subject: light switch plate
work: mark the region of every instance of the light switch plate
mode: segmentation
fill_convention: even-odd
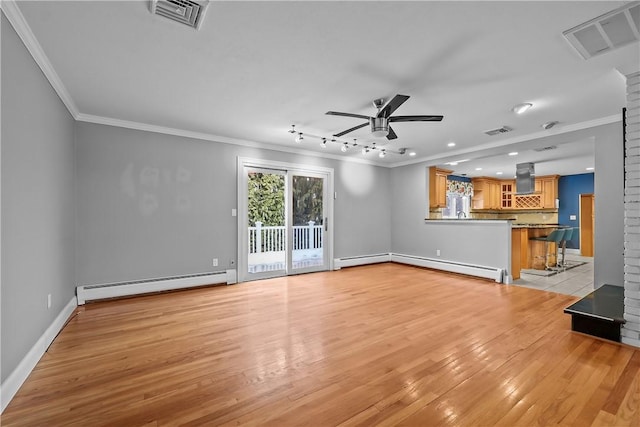
[[[569,217],[570,221],[571,219],[572,221],[577,219],[577,216],[575,215],[570,215]]]

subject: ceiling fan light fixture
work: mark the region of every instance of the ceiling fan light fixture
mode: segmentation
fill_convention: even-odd
[[[512,111],[517,114],[522,114],[529,110],[534,105],[530,103],[522,103],[515,105],[512,109]]]
[[[370,120],[371,132],[372,136],[378,138],[382,138],[386,137],[389,133],[389,123],[387,118],[383,117],[371,117]]]

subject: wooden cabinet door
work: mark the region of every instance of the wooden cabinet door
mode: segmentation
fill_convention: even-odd
[[[447,176],[453,172],[450,170],[440,169],[436,167],[429,167],[429,208],[440,208],[448,206],[446,197],[447,189]]]
[[[551,209],[556,207],[555,203],[557,196],[557,178],[546,178],[542,180],[542,207]]]
[[[503,181],[501,185],[501,203],[500,205],[501,209],[513,209],[513,190],[515,186],[515,181]]]
[[[446,199],[447,191],[447,176],[442,174],[437,173],[436,176],[436,193],[437,203],[438,207],[447,207],[447,197]]]

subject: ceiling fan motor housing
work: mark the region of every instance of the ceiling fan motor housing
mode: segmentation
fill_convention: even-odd
[[[373,136],[378,137],[386,137],[389,132],[389,123],[388,118],[382,117],[370,117],[369,119],[371,128],[371,132]]]

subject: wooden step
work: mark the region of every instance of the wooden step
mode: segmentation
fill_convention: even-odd
[[[565,308],[564,312],[572,315],[572,330],[617,342],[621,341],[620,335],[621,325],[625,323],[624,316],[624,288],[620,286],[605,284],[570,306]]]

